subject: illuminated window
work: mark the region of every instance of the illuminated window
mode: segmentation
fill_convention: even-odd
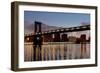
[[[25,39],[28,41],[29,41],[29,38]]]

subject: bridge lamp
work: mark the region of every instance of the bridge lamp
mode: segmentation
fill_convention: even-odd
[[[37,33],[40,34],[42,33]]]
[[[25,39],[28,41],[29,41],[29,38]]]
[[[47,33],[46,31],[45,33]]]
[[[76,27],[76,29],[80,29],[80,27]]]
[[[51,31],[48,32],[51,33]]]
[[[87,28],[85,26],[81,28]]]
[[[61,29],[61,31],[64,31],[64,29]]]
[[[64,30],[70,30],[68,28]]]
[[[37,37],[37,40],[39,40],[39,37]]]
[[[59,31],[61,30],[56,30]]]
[[[71,28],[71,30],[74,30],[74,28]]]
[[[41,33],[44,34],[44,32]]]
[[[36,33],[37,36],[39,33]]]
[[[56,32],[54,30],[51,32]]]

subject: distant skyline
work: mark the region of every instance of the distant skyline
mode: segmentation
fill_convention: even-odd
[[[90,14],[82,13],[68,13],[54,12],[44,12],[40,11],[42,12],[36,11],[24,11],[24,22],[26,23],[27,21],[27,25],[34,24],[34,21],[39,21],[47,25],[51,26],[66,27],[80,26],[82,22],[83,23],[87,23],[90,24]]]

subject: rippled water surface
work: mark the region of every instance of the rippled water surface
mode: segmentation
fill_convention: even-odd
[[[90,58],[90,44],[89,43],[85,44],[75,44],[62,42],[60,43],[47,43],[43,44],[41,48],[42,48],[41,53],[42,61],[49,60],[60,60],[75,59],[83,59]],[[32,43],[25,43],[24,46],[24,60],[27,61],[34,61],[34,52]],[[36,49],[36,57],[38,61],[38,52],[39,54],[38,50],[38,46]]]

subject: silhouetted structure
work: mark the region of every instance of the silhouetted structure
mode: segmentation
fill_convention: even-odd
[[[61,42],[62,41],[63,42],[67,42],[68,41],[68,37],[67,34],[62,34]]]
[[[55,33],[54,36],[54,42],[60,42],[60,33]]]
[[[61,28],[61,29],[55,29],[55,30],[43,31],[43,32],[41,32],[41,24],[43,24],[41,22],[37,22],[37,21],[35,22],[36,25],[35,25],[35,34],[29,34],[29,35],[25,35],[25,38],[24,39],[25,39],[25,42],[33,42],[33,39],[34,39],[34,35],[37,35],[40,34],[41,36],[43,36],[44,39],[44,41],[47,41],[47,42],[51,40],[51,42],[59,42],[60,41],[61,42],[62,40],[64,41],[65,39],[62,39],[62,37],[67,36],[64,34],[64,36],[62,35],[62,37],[60,38],[60,33],[67,33],[67,32],[78,32],[78,31],[90,30],[90,25],[82,25],[82,26],[77,26],[77,27],[70,27],[70,28]],[[81,40],[80,40],[80,38],[77,39],[76,43],[80,43]],[[54,38],[51,36],[54,35]],[[59,35],[57,36],[57,35]],[[50,37],[48,38],[48,37]],[[56,37],[58,37],[56,38]],[[59,38],[57,39],[57,38]],[[37,34],[36,33],[37,33]],[[46,37],[46,38],[45,37]],[[59,40],[60,39],[60,40]],[[67,39],[66,40],[67,40]]]
[[[80,37],[80,41],[82,42],[86,42],[86,34],[82,34]]]
[[[41,24],[43,23],[35,21],[35,31],[34,29],[35,33],[33,41],[33,47],[34,51],[33,49],[34,53],[34,61],[41,60],[42,59],[41,56],[41,50],[42,40],[43,42],[41,35],[36,33],[41,33]],[[35,50],[38,49],[38,51]]]

